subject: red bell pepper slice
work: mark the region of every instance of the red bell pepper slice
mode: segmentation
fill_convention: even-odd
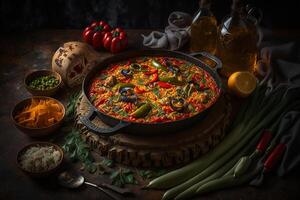
[[[173,109],[169,106],[163,106],[163,111],[167,114],[171,113],[172,111],[173,113]]]
[[[151,75],[159,72],[158,71],[157,69],[152,69],[152,70],[144,72],[145,75]]]
[[[124,110],[127,112],[131,112],[133,108],[133,107],[132,103],[127,103],[127,105],[125,105]]]
[[[162,117],[155,117],[153,120],[153,122],[163,122],[164,120],[164,118]]]
[[[129,83],[131,80],[131,78],[123,77],[125,78],[121,78],[120,81],[120,82],[125,83]]]
[[[97,107],[106,102],[106,99],[101,99],[98,103],[97,101],[96,107]]]
[[[169,88],[173,87],[173,85],[169,83],[160,81],[158,81],[157,84],[159,87],[164,88]]]
[[[140,94],[147,92],[146,90],[137,86],[134,88],[135,93]]]
[[[153,83],[157,81],[158,79],[158,73],[154,73],[152,77],[152,79],[147,83]]]

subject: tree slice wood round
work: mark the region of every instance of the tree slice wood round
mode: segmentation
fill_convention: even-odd
[[[76,112],[76,125],[81,131],[82,137],[90,147],[101,155],[122,164],[138,167],[175,167],[192,161],[207,152],[219,143],[223,138],[230,121],[232,112],[232,106],[231,106],[228,95],[223,95],[210,111],[206,117],[188,129],[171,134],[151,136],[140,136],[137,134],[122,133],[108,137],[103,137],[88,130],[79,120],[80,116],[86,115],[89,109],[89,105],[86,98],[82,96],[79,99]],[[108,126],[100,120],[96,119],[92,122],[101,127]]]

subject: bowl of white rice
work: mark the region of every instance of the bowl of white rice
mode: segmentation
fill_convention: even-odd
[[[28,174],[35,177],[40,177],[45,176],[51,174],[58,169],[62,162],[64,157],[63,150],[57,145],[52,143],[46,142],[36,142],[28,145],[22,148],[19,152],[17,156],[17,163],[20,169],[21,169]]]

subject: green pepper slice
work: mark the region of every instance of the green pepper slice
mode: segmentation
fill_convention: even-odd
[[[135,87],[135,85],[131,83],[119,83],[115,85],[112,89],[113,90],[119,90],[120,88],[127,87],[133,87],[131,88]]]
[[[157,68],[158,69],[160,69],[167,72],[168,70],[168,68],[157,61],[153,59],[151,62],[153,66]]]
[[[132,116],[136,118],[140,118],[144,117],[149,113],[152,108],[150,104],[148,103],[146,103],[142,105],[132,113]]]
[[[166,82],[176,85],[181,86],[185,84],[185,82],[183,81],[178,80],[178,78],[171,76],[173,77],[159,77],[159,80],[165,82]]]

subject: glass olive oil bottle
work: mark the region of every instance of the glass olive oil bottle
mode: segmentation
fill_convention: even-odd
[[[257,30],[256,25],[247,19],[245,9],[240,0],[233,0],[232,7],[231,15],[223,20],[223,23],[219,27],[218,33],[217,50],[217,55],[221,60],[223,64],[221,74],[228,77],[233,73],[237,71],[252,71],[256,63],[258,50],[257,45],[258,39],[259,39]]]
[[[217,21],[216,19],[210,10],[210,0],[200,0],[199,5],[199,10],[196,14],[192,22],[191,27],[191,28],[190,51],[195,52],[204,51],[208,52],[212,54],[215,54],[216,49],[217,33]]]

